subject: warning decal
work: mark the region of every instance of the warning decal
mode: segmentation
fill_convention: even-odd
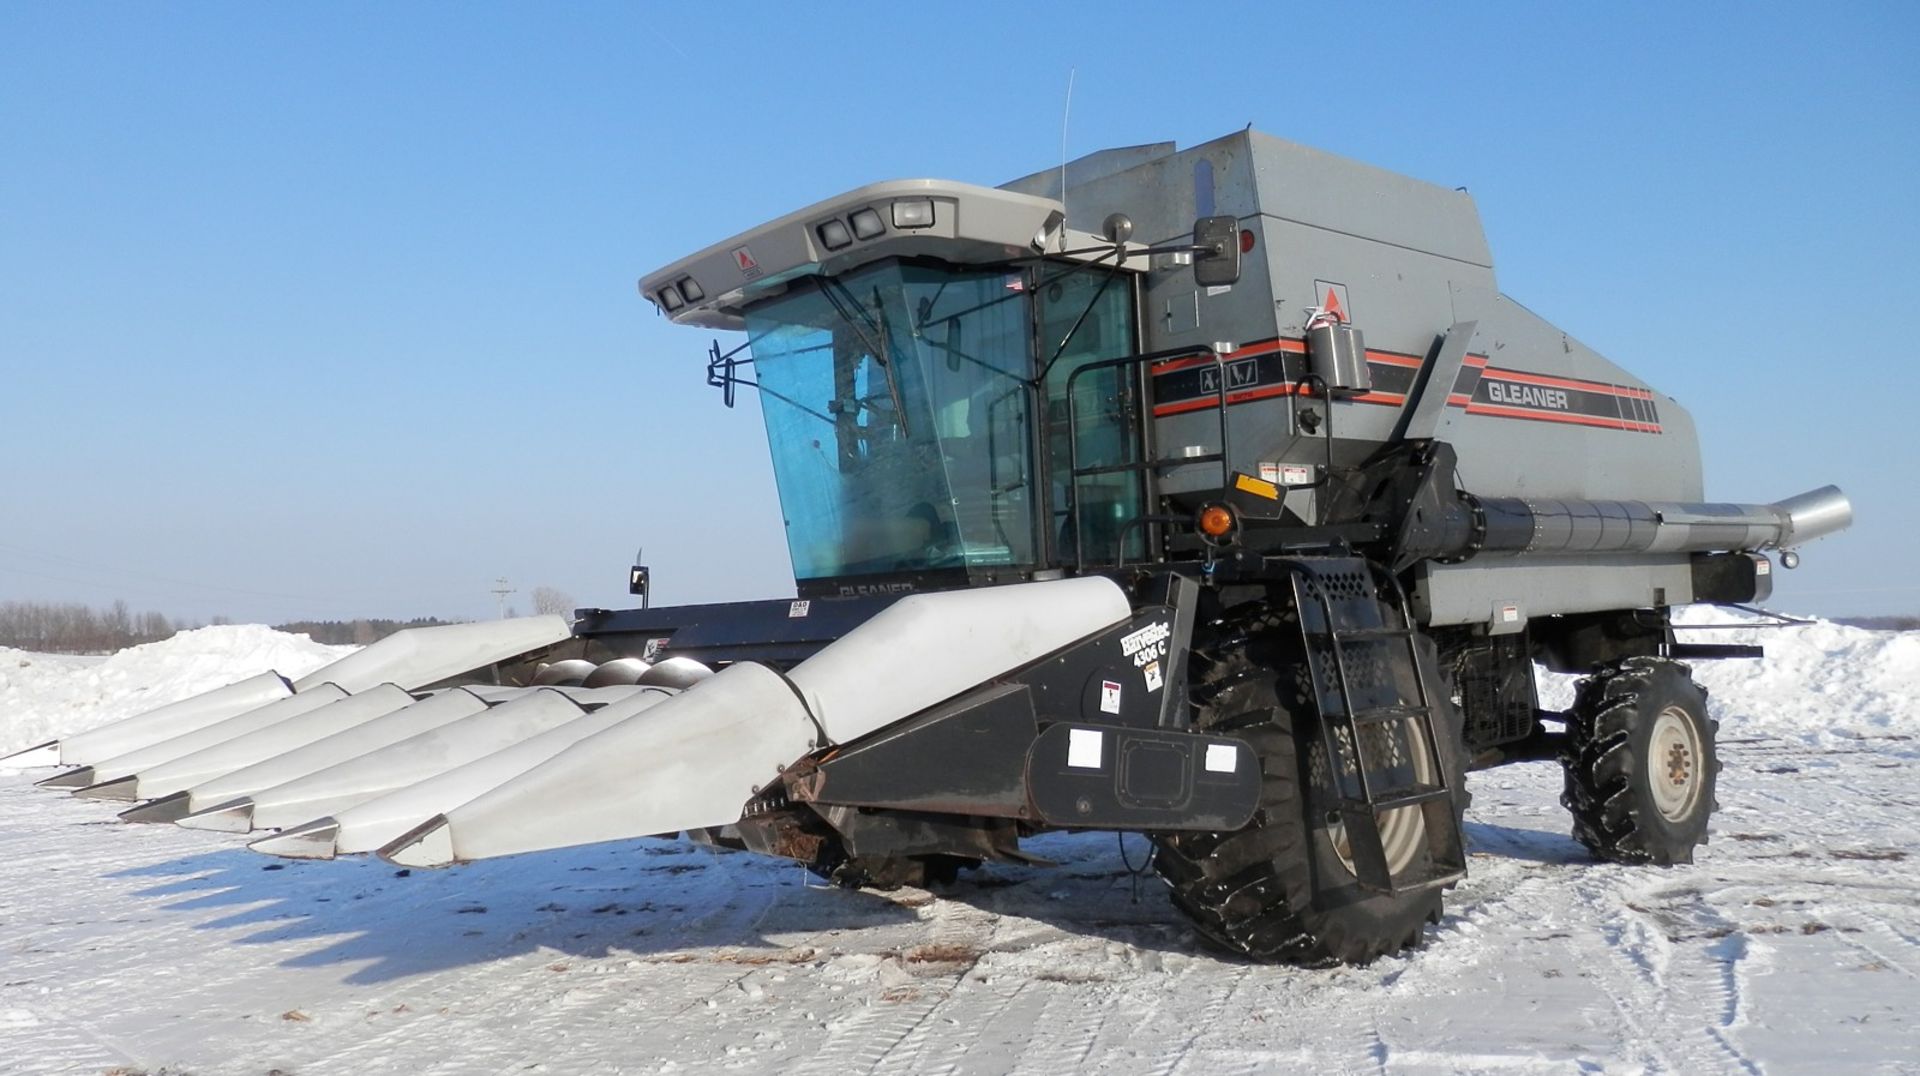
[[[1352,319],[1349,306],[1346,285],[1316,279],[1314,305],[1327,312],[1336,315],[1342,323],[1350,323]]]
[[[752,255],[748,247],[742,246],[733,249],[730,253],[742,275],[748,279],[752,279],[762,275],[762,269]]]

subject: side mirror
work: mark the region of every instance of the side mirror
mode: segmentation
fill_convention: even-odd
[[[1241,276],[1241,237],[1237,218],[1230,216],[1211,216],[1197,219],[1193,230],[1194,240],[1193,267],[1195,283],[1208,287],[1233,285]]]
[[[635,564],[630,568],[629,581],[629,594],[640,597],[643,609],[649,606],[650,578],[650,570],[648,566],[640,564]]]

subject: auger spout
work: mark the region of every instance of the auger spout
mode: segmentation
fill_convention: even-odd
[[[737,822],[745,803],[782,769],[816,748],[861,737],[1128,618],[1132,607],[1116,583],[1099,576],[905,597],[783,675],[758,663],[737,663],[642,716],[581,741],[550,760],[418,827],[379,850],[396,863],[423,867]]]

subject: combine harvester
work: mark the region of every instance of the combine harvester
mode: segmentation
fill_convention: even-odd
[[[1181,152],[1166,143],[1110,150],[993,189],[930,179],[868,185],[730,238],[644,278],[641,292],[675,323],[747,334],[738,349],[711,348],[706,373],[730,407],[740,385],[758,389],[786,523],[798,599],[620,611],[405,631],[294,683],[265,675],[12,758],[75,767],[41,783],[83,796],[138,801],[123,817],[257,835],[255,850],[310,859],[365,852],[421,867],[664,833],[789,858],[847,886],[925,884],[986,860],[1030,862],[1019,839],[1053,829],[1146,833],[1175,903],[1213,943],[1260,960],[1361,962],[1416,944],[1463,869],[1464,772],[1515,760],[1559,759],[1575,836],[1603,860],[1664,865],[1689,862],[1715,808],[1715,726],[1684,660],[1759,656],[1757,648],[1680,642],[1669,618],[1674,606],[1764,600],[1777,555],[1850,524],[1849,501],[1831,486],[1769,505],[1706,502],[1694,426],[1682,407],[1497,291],[1488,247],[1470,197],[1248,131]],[[1586,675],[1570,712],[1537,709],[1534,663]]]

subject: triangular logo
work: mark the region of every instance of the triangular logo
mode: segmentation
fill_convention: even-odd
[[[1339,294],[1333,287],[1329,286],[1320,305],[1325,311],[1334,315],[1344,323],[1347,319],[1347,315],[1341,304]]]

